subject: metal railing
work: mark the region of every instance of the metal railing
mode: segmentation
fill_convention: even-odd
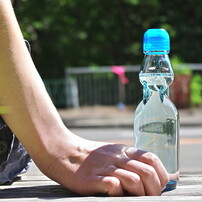
[[[119,103],[123,103],[127,105],[133,105],[138,104],[142,97],[142,87],[139,81],[138,73],[139,75],[140,65],[131,65],[129,66],[125,66],[125,74],[129,81],[129,83],[125,85],[122,84],[118,76],[112,72],[112,66],[92,67],[77,67],[67,68],[65,71],[65,79],[59,79],[45,80],[44,82],[49,93],[54,103],[58,107],[76,107],[88,105],[115,105]],[[187,68],[192,70],[192,74],[196,73],[200,75],[202,74],[202,64],[181,64],[174,67],[179,66],[179,69]]]
[[[69,92],[69,99],[67,105],[69,107],[76,107],[86,105],[114,105],[119,103],[130,104],[134,104],[141,95],[141,91],[138,77],[138,73],[140,69],[140,66],[135,65],[133,66],[125,66],[125,74],[129,81],[129,83],[125,85],[121,84],[119,77],[112,72],[112,66],[104,66],[97,68],[82,67],[78,68],[72,68],[66,69],[66,78],[68,86],[66,88],[71,89]]]

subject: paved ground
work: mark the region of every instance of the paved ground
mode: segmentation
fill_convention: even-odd
[[[128,106],[121,110],[119,109],[115,106],[106,107],[102,106],[96,106],[94,107],[83,107],[75,109],[60,109],[58,110],[62,119],[68,127],[72,128],[87,127],[85,128],[94,127],[115,127],[119,126],[124,127],[133,127],[133,122],[135,107]],[[185,109],[180,109],[178,110],[180,115],[180,125],[183,126],[202,126],[202,106],[193,108]]]

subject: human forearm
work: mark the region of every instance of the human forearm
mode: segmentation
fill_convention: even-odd
[[[41,79],[36,70],[25,45],[23,38],[11,6],[9,1],[0,0],[0,73],[0,88],[1,92],[0,97],[0,105],[5,105],[10,107],[10,112],[2,116],[12,130],[27,149],[32,156],[38,158],[39,154],[42,157],[56,140],[59,140],[55,136],[58,134],[64,134],[65,128],[45,89]]]

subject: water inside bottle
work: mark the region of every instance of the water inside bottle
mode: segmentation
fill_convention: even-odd
[[[154,153],[158,156],[164,165],[167,171],[172,177],[171,181],[166,185],[165,191],[175,189],[179,177],[178,158],[178,146],[179,142],[178,137],[179,130],[178,121],[178,114],[177,110],[173,104],[165,93],[165,91],[172,82],[173,80],[173,74],[148,73],[146,74],[140,74],[140,80],[146,90],[150,91],[148,99],[145,103],[141,102],[138,106],[135,113],[134,127],[134,131],[136,139],[136,147],[141,149],[147,151]],[[163,93],[163,99],[161,99],[161,95],[159,95]]]
[[[168,87],[172,82],[174,78],[174,77],[173,73],[140,73],[139,76],[140,81],[143,85],[144,82],[146,82],[149,89],[153,91],[159,91],[163,85],[164,89],[167,89]]]

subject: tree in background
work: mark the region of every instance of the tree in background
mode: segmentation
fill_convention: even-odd
[[[172,1],[150,0],[52,0],[36,0],[32,1],[26,0],[15,0],[14,5],[16,14],[21,26],[25,38],[29,40],[32,46],[32,55],[38,69],[43,78],[54,78],[63,77],[65,67],[100,65],[115,65],[140,64],[143,56],[142,51],[142,38],[145,31],[149,28],[161,27],[167,29],[171,37],[171,47],[172,53],[178,56],[183,62],[202,62],[201,52],[202,30],[202,25],[200,22],[200,18],[202,11],[202,0],[178,0]]]

